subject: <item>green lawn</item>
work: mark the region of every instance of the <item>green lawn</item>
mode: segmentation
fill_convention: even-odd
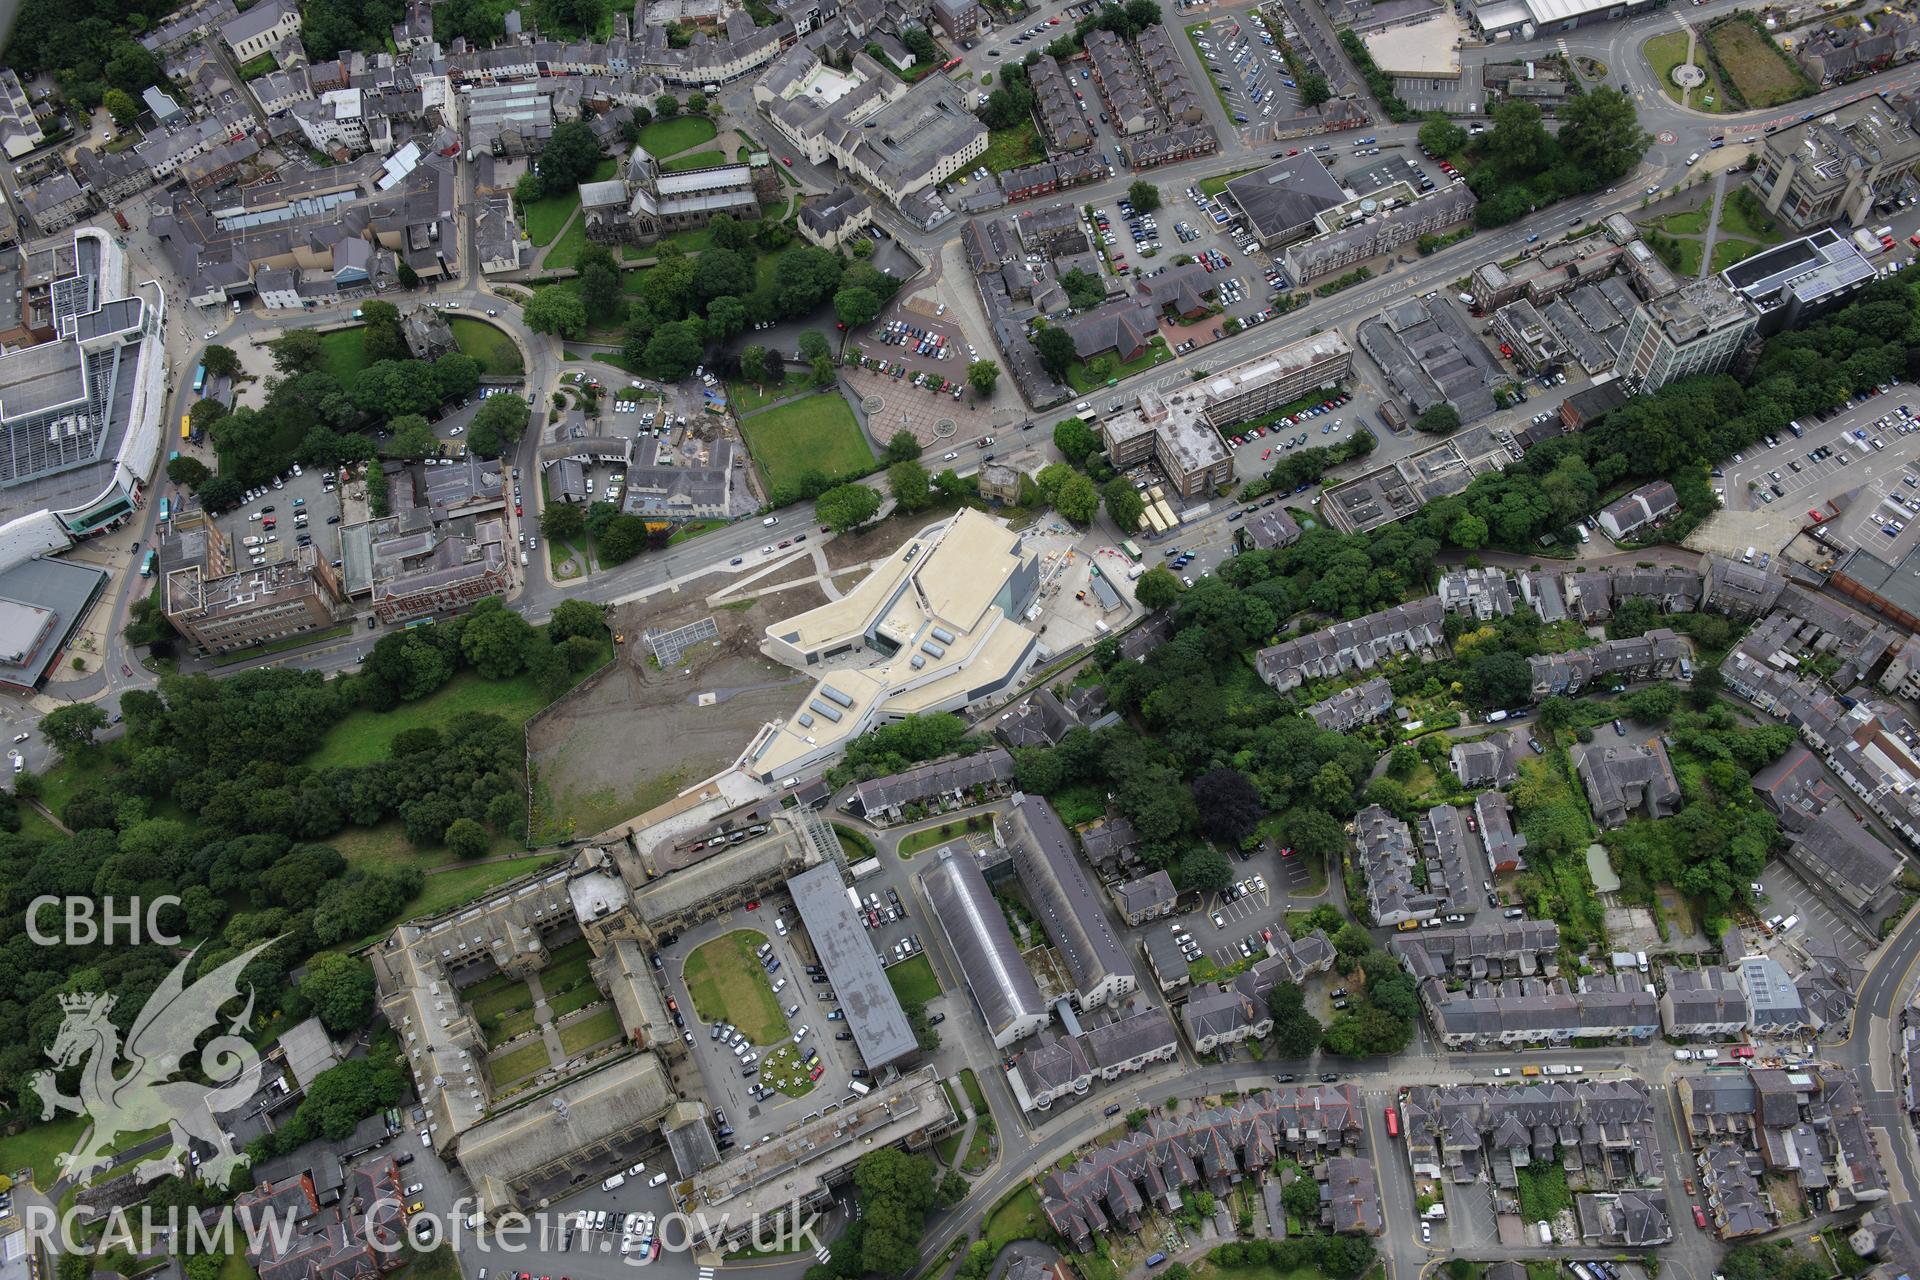
[[[1029,118],[1013,128],[990,131],[988,146],[978,161],[979,165],[996,174],[1036,163],[1047,158],[1036,124]]]
[[[730,522],[722,520],[695,520],[680,526],[669,536],[668,545],[673,546],[692,539],[717,529],[726,527]]]
[[[1662,89],[1671,100],[1680,102],[1683,92],[1672,78],[1673,69],[1685,62],[1689,39],[1686,31],[1675,31],[1652,37],[1642,45],[1642,54]],[[1706,75],[1706,83],[1692,91],[1689,103],[1693,108],[1707,112],[1726,111],[1734,109],[1702,45],[1696,47],[1695,60]]]
[[[904,860],[919,852],[963,838],[969,833],[991,829],[991,815],[975,814],[961,820],[947,821],[905,837],[898,846],[898,856]]]
[[[921,953],[903,962],[892,965],[887,970],[889,981],[898,997],[905,1003],[928,1002],[942,993],[926,954]]]
[[[356,629],[351,622],[340,626],[316,632],[311,632],[214,656],[211,660],[214,666],[226,666],[270,654],[306,647],[341,638],[354,633]]]
[[[736,415],[752,413],[778,400],[803,392],[811,383],[811,372],[786,369],[783,384],[767,383],[763,389],[759,385],[742,381],[729,382],[727,390]]]
[[[963,1068],[960,1074],[963,1087],[976,1114],[985,1115],[990,1113],[990,1109],[972,1068]]]
[[[1762,250],[1762,246],[1748,240],[1733,238],[1724,238],[1716,241],[1710,267],[1711,273],[1717,273]]]
[[[480,364],[483,375],[511,376],[523,373],[523,364],[518,347],[504,331],[482,319],[462,316],[448,317],[449,326],[460,350]]]
[[[49,1122],[35,1124],[18,1134],[0,1139],[0,1172],[10,1177],[21,1168],[32,1168],[35,1185],[44,1190],[51,1188],[58,1175],[58,1157],[74,1149],[90,1123],[85,1117],[69,1116]]]
[[[535,1029],[536,1019],[532,1008],[507,1011],[481,1025],[489,1047],[501,1046]]]
[[[350,387],[354,377],[369,364],[364,355],[363,326],[356,325],[343,329],[333,330],[322,335],[322,351],[321,370],[331,374],[344,385]]]
[[[609,1040],[618,1039],[622,1033],[617,1014],[610,1006],[560,1028],[560,1038],[563,1050],[570,1056]]]
[[[814,1083],[802,1065],[803,1058],[797,1046],[787,1043],[767,1054],[761,1065],[760,1079],[788,1096],[801,1097],[813,1090]]]
[[[725,152],[715,149],[682,154],[662,163],[660,168],[665,172],[683,172],[725,165],[727,162]]]
[[[550,993],[547,1002],[550,1013],[556,1019],[599,1002],[604,998],[596,986],[591,983],[585,983],[555,995]]]
[[[708,1024],[731,1022],[755,1044],[772,1044],[786,1036],[786,1024],[767,977],[754,953],[767,939],[758,931],[743,928],[705,943],[686,959],[683,974],[699,1020]]]
[[[828,391],[742,418],[739,422],[750,452],[770,488],[777,489],[797,481],[806,472],[816,470],[835,478],[864,471],[873,465],[874,455],[845,400],[836,392]]]
[[[468,995],[467,1002],[475,1016],[484,1021],[521,1009],[531,1010],[533,1002],[531,991],[526,981],[513,981],[501,986],[490,986],[487,990]]]
[[[1052,1230],[1040,1208],[1038,1196],[1029,1184],[1011,1194],[992,1210],[984,1224],[984,1239],[995,1256],[1011,1242],[1026,1239],[1045,1239],[1052,1235]]]
[[[584,217],[574,217],[549,250],[542,262],[544,268],[555,270],[572,269],[578,265],[581,254],[587,243]]]
[[[367,827],[349,826],[328,837],[326,842],[340,852],[350,865],[385,867],[419,864],[424,869],[447,864],[447,856],[443,850],[421,850],[405,839],[403,820],[396,816]],[[514,854],[524,851],[524,846],[515,844],[510,835],[494,835],[487,851],[488,856]]]
[[[1219,196],[1229,182],[1255,170],[1249,169],[1241,169],[1202,179],[1197,185],[1200,192],[1210,198]]]
[[[549,1066],[550,1058],[543,1038],[523,1045],[490,1061],[488,1067],[495,1089],[503,1089],[534,1075]]]
[[[386,757],[392,737],[408,729],[441,725],[453,716],[470,711],[493,713],[519,725],[549,703],[530,678],[525,675],[502,681],[490,681],[470,672],[460,674],[431,696],[386,712],[355,710],[330,729],[320,743],[319,749],[302,763],[313,768],[364,765]]]
[[[256,1280],[257,1273],[248,1265],[243,1253],[229,1253],[223,1256],[221,1269],[216,1280]]]
[[[702,116],[677,116],[669,119],[654,120],[640,130],[639,143],[657,158],[672,156],[713,139],[718,131],[712,120]]]
[[[271,52],[265,52],[241,64],[238,69],[244,81],[251,81],[272,73],[278,69],[277,61]]]
[[[1171,358],[1171,354],[1163,338],[1156,336],[1151,340],[1147,352],[1134,360],[1123,363],[1117,362],[1112,354],[1097,356],[1090,362],[1075,361],[1067,368],[1066,381],[1074,390],[1084,392],[1093,391],[1148,369]]]
[[[568,220],[579,207],[579,196],[577,186],[562,192],[551,194],[522,205],[523,222],[530,240],[537,246],[547,246],[558,236]],[[611,158],[601,161],[588,181],[602,181],[612,178],[617,168],[617,162]]]
[[[1705,228],[1709,214],[1709,207],[1705,205],[1697,209],[1668,214],[1656,220],[1655,225],[1670,234],[1680,236],[1701,234]]]
[[[469,866],[426,876],[422,891],[400,915],[403,919],[436,914],[474,900],[496,885],[545,867],[554,861],[553,855],[539,854]]]
[[[1722,233],[1755,241],[1763,245],[1779,244],[1782,234],[1778,221],[1764,210],[1756,198],[1750,201],[1739,196],[1746,188],[1740,188],[1728,195],[1722,202],[1719,224]]]

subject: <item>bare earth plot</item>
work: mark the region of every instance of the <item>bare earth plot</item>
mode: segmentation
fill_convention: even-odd
[[[627,637],[612,670],[577,689],[528,730],[528,746],[535,782],[534,838],[542,841],[597,834],[649,809],[732,763],[764,722],[789,715],[807,679],[758,652],[766,625],[826,600],[817,586],[809,584],[778,593],[747,608],[707,606],[703,597],[723,583],[712,580],[669,599],[617,608],[613,625]],[[690,624],[710,616],[716,620],[719,638],[687,651],[675,668],[661,671],[641,636],[648,627],[661,630]],[[701,694],[715,694],[711,705],[698,705]]]

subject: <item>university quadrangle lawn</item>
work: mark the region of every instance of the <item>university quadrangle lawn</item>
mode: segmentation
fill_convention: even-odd
[[[683,974],[699,1020],[708,1025],[730,1021],[756,1045],[770,1044],[786,1036],[786,1026],[768,979],[754,952],[767,941],[763,933],[742,929],[708,941],[687,958]]]
[[[796,481],[806,472],[814,469],[836,478],[864,471],[873,464],[874,456],[849,407],[837,392],[828,391],[741,418],[741,427],[751,453],[771,489]]]

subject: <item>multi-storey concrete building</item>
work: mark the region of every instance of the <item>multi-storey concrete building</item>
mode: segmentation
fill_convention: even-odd
[[[1812,229],[1837,220],[1859,227],[1872,219],[1874,205],[1896,191],[1920,157],[1920,140],[1905,112],[1879,94],[1840,106],[1765,136],[1755,177],[1767,207],[1797,228]]]
[[[331,566],[309,546],[293,559],[222,576],[208,577],[195,565],[167,573],[161,605],[170,623],[203,655],[217,655],[336,626],[344,594]]]
[[[1725,371],[1757,329],[1758,316],[1752,304],[1715,277],[1685,285],[1673,293],[1646,301],[1630,318],[1618,368],[1631,387],[1640,392],[1650,392],[1678,379]]]

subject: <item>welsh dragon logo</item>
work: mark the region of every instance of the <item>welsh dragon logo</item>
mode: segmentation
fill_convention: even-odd
[[[112,1163],[116,1137],[167,1127],[171,1144],[136,1166],[135,1175],[141,1182],[181,1170],[192,1138],[215,1152],[200,1165],[206,1179],[218,1186],[248,1157],[233,1147],[216,1116],[239,1107],[257,1091],[261,1075],[260,1055],[241,1034],[251,1019],[254,995],[250,987],[245,1008],[198,1052],[200,1072],[211,1084],[172,1080],[200,1037],[218,1022],[221,1008],[238,997],[238,975],[272,942],[268,941],[231,960],[187,986],[184,978],[194,956],[185,957],[142,1007],[123,1044],[110,1016],[118,998],[96,993],[71,993],[60,996],[65,1018],[47,1056],[60,1068],[82,1066],[77,1096],[61,1093],[52,1070],[37,1071],[31,1080],[42,1101],[42,1120],[64,1110],[91,1119],[91,1126],[72,1152],[61,1155],[62,1178],[79,1182]]]

